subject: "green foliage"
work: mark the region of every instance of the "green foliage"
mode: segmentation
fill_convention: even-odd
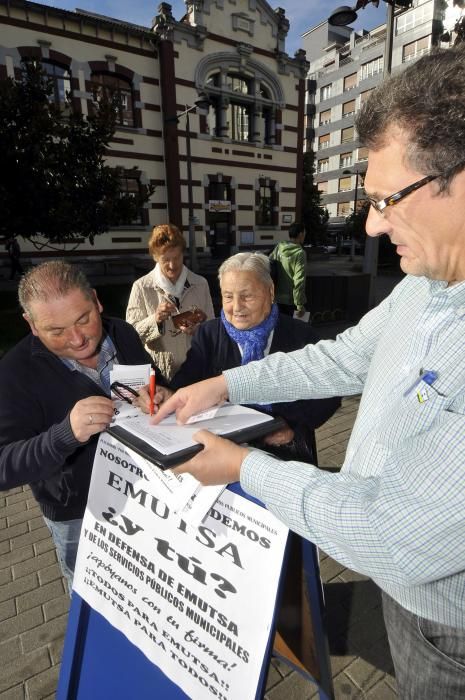
[[[367,201],[357,208],[357,213],[352,212],[345,220],[346,226],[345,233],[359,244],[363,251],[366,239],[366,222],[371,204]],[[389,236],[383,234],[379,239],[379,245],[378,256],[379,264],[388,265],[398,265],[398,257],[395,246],[391,242]]]
[[[357,208],[357,212],[353,212],[345,219],[346,229],[346,233],[355,240],[360,243],[364,242],[366,235],[365,230],[366,222],[370,206],[368,201]]]
[[[104,161],[106,149],[115,131],[115,105],[102,101],[94,114],[86,118],[73,112],[64,115],[52,101],[53,83],[35,61],[24,61],[22,80],[7,79],[0,82],[0,150],[3,160],[0,176],[0,236],[19,235],[32,240],[42,235],[50,243],[61,243],[83,238],[93,242],[94,237],[108,230],[111,226],[129,223],[136,218],[139,208],[152,194],[154,188],[146,188],[139,197],[120,196],[120,172],[107,166]]]
[[[321,196],[317,184],[314,183],[314,156],[313,152],[308,152],[304,154],[303,164],[302,205],[301,219],[305,227],[306,233],[306,243],[310,243],[313,245],[324,243],[326,235],[327,225],[329,214],[327,210],[321,206]]]

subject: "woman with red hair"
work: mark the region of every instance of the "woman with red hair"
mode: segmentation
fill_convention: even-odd
[[[126,320],[134,326],[148,351],[167,379],[171,378],[185,360],[187,352],[191,344],[191,337],[202,320],[214,318],[214,311],[207,280],[187,269],[183,261],[186,244],[183,235],[177,227],[171,224],[164,224],[154,227],[149,242],[149,251],[155,262],[155,268],[133,284],[126,313]],[[180,322],[176,322],[176,317],[179,313],[196,310],[193,320],[185,320],[181,317]]]

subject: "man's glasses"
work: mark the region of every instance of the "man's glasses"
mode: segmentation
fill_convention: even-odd
[[[440,176],[437,175],[431,175],[425,177],[406,187],[386,198],[381,200],[376,200],[367,196],[367,200],[374,209],[380,214],[384,216],[385,209],[398,203],[404,198],[411,193],[427,184],[429,182]]]

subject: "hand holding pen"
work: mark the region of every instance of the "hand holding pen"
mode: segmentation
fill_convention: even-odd
[[[168,300],[165,300],[160,303],[154,313],[155,320],[157,324],[162,323],[168,319],[172,314],[177,312],[177,308],[175,304]]]
[[[153,415],[157,413],[160,406],[172,396],[173,391],[163,386],[156,386],[153,403]],[[139,394],[138,399],[134,399],[133,404],[138,406],[144,413],[149,414],[150,412],[150,386],[148,385],[139,389]]]
[[[145,386],[139,387],[137,391],[127,385],[120,382],[113,382],[111,386],[112,392],[120,399],[139,408],[145,413],[149,413],[153,415],[157,413],[160,405],[168,399],[173,393],[173,391],[163,386],[156,386],[155,370],[154,373],[154,381]],[[153,383],[153,391],[151,388]]]

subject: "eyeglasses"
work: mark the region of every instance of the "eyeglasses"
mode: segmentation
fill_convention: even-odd
[[[114,394],[120,399],[132,405],[132,400],[129,396],[137,397],[139,396],[138,392],[131,387],[118,381],[114,381],[110,387]]]
[[[388,207],[392,206],[400,202],[404,198],[411,193],[427,184],[429,182],[440,176],[437,175],[431,175],[425,177],[406,187],[386,198],[381,200],[376,200],[367,196],[367,200],[374,209],[380,214],[384,216],[384,210]]]

